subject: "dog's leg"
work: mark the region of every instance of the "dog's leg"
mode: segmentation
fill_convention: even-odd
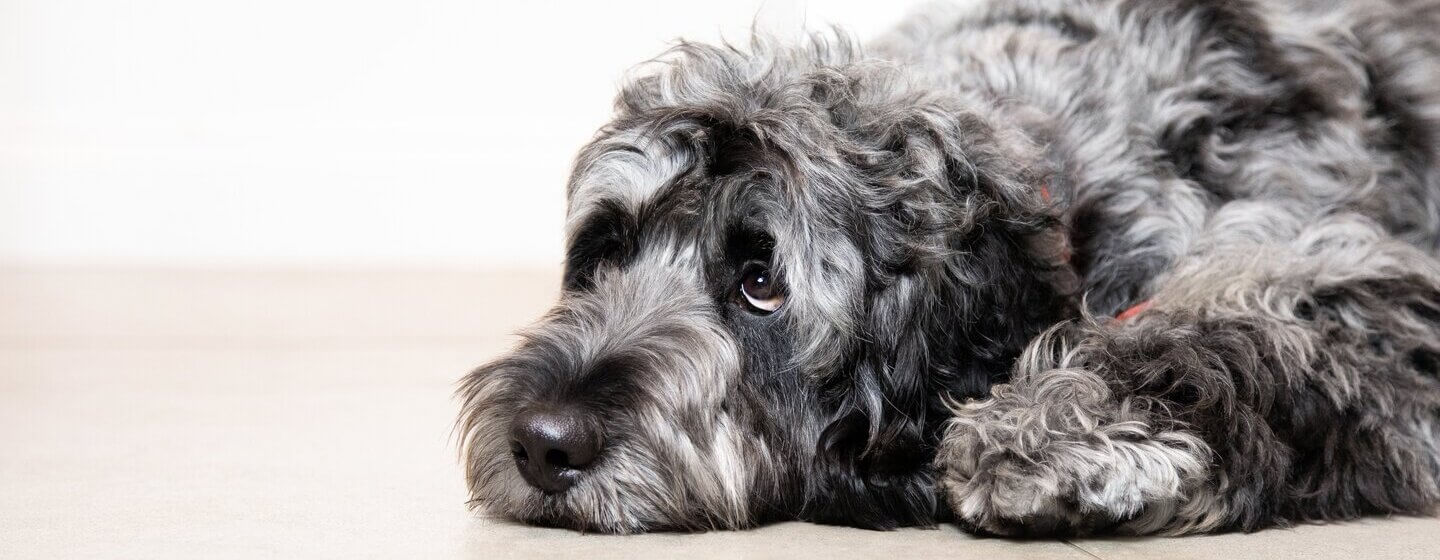
[[[959,522],[979,532],[1006,535],[1058,535],[1106,532],[1144,533],[1200,531],[1218,527],[1227,520],[1227,510],[1215,487],[1211,467],[1215,453],[1200,431],[1170,414],[1163,399],[1130,393],[1108,376],[1111,365],[1101,360],[1148,361],[1140,367],[1171,368],[1162,362],[1198,341],[1182,335],[1156,345],[1157,338],[1119,340],[1131,328],[1093,324],[1067,333],[1055,332],[1047,338],[1047,347],[1033,346],[1009,384],[995,386],[990,399],[958,405],[946,432],[937,461],[942,470],[942,485]],[[1127,356],[1109,354],[1125,344],[1135,345]],[[1068,348],[1063,341],[1073,336],[1084,340],[1078,348]]]
[[[1098,320],[1063,328],[1039,338],[1021,359],[1009,384],[994,387],[992,399],[956,405],[937,458],[942,487],[960,523],[995,534],[1080,534],[1107,531],[1131,534],[1170,534],[1231,529],[1250,530],[1297,520],[1350,518],[1370,513],[1422,513],[1434,511],[1440,495],[1440,265],[1414,248],[1384,239],[1364,222],[1339,219],[1305,230],[1291,245],[1216,252],[1194,259],[1155,296],[1153,308],[1131,321]]]
[[[1121,523],[1135,521],[1143,513],[1151,517],[1174,517],[1182,505],[1197,524],[1210,525],[1203,483],[1209,477],[1210,449],[1194,430],[1182,425],[1157,426],[1141,404],[1118,397],[1099,374],[1082,368],[1059,368],[1042,371],[994,389],[991,399],[959,405],[943,439],[937,462],[942,471],[941,484],[959,523],[979,532],[1011,536],[1083,534],[1105,531]]]

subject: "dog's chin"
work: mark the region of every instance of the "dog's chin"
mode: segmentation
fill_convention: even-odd
[[[502,508],[490,507],[491,513],[521,523],[541,527],[572,530],[584,533],[629,534],[668,530],[665,524],[644,522],[634,515],[620,514],[604,511],[588,511],[575,505],[568,497],[568,493],[559,495],[543,493],[537,490],[525,489],[526,497],[514,507]]]
[[[642,511],[618,511],[625,504],[606,504],[611,507],[592,507],[597,504],[586,495],[595,492],[584,483],[578,483],[568,491],[558,494],[546,493],[529,486],[517,476],[502,491],[504,496],[496,496],[494,492],[490,492],[490,497],[481,499],[481,503],[486,512],[493,516],[535,526],[561,528],[590,533],[628,534],[659,530],[660,524],[644,519]]]
[[[614,534],[620,535],[659,532],[692,532],[703,529],[691,526],[658,521],[646,522],[630,517],[597,517],[585,514],[554,496],[545,495],[538,499],[539,504],[526,510],[528,514],[507,516],[514,521],[539,527],[570,530],[585,533]]]
[[[572,493],[587,491],[577,486],[563,494],[551,494],[528,488],[519,488],[509,502],[487,504],[486,509],[491,515],[534,526],[572,530],[584,533],[631,534],[654,532],[690,532],[721,528],[729,529],[738,527],[723,527],[694,520],[678,520],[653,517],[656,512],[639,504],[619,504],[621,508],[592,508],[593,502],[587,502]]]

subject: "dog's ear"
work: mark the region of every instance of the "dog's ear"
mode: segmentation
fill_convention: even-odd
[[[1072,297],[1079,282],[1068,262],[1067,237],[1049,199],[1049,169],[1038,149],[1020,130],[993,127],[989,118],[951,98],[903,97],[846,112],[857,116],[849,123],[841,123],[856,146],[853,159],[872,190],[870,227],[881,235],[870,235],[866,255],[876,296],[871,297],[871,327],[905,324],[908,332],[926,332],[925,339],[907,342],[925,347],[924,359],[914,364],[929,369],[955,397],[983,395],[991,382],[1006,376],[1013,358],[1035,334],[1074,312]],[[907,344],[896,335],[895,344]]]
[[[867,185],[864,251],[868,269],[863,342],[855,346],[847,368],[851,375],[838,377],[829,391],[843,403],[821,439],[820,457],[836,481],[837,508],[855,508],[843,516],[849,521],[875,525],[863,516],[903,523],[926,523],[938,515],[928,462],[946,411],[944,400],[985,396],[992,383],[1003,381],[1026,342],[1044,329],[1073,313],[1074,274],[1065,261],[1065,238],[1042,192],[1046,176],[1035,150],[1024,138],[997,131],[978,115],[940,100],[909,99],[874,107],[852,106],[843,95],[832,115],[851,143],[848,157]]]

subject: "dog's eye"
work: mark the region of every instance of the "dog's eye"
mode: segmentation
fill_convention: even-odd
[[[746,303],[755,311],[768,314],[778,310],[784,302],[785,297],[767,266],[752,263],[746,267],[740,281],[739,290]]]

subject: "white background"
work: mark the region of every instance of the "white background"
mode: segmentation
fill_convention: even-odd
[[[866,38],[897,22],[915,2],[769,0],[536,2],[304,0],[205,1],[201,0],[0,0],[0,263],[111,261],[180,264],[448,262],[487,265],[555,264],[560,261],[563,185],[573,153],[607,118],[619,80],[628,68],[659,53],[675,38],[747,40],[751,23],[778,34],[837,23]]]

